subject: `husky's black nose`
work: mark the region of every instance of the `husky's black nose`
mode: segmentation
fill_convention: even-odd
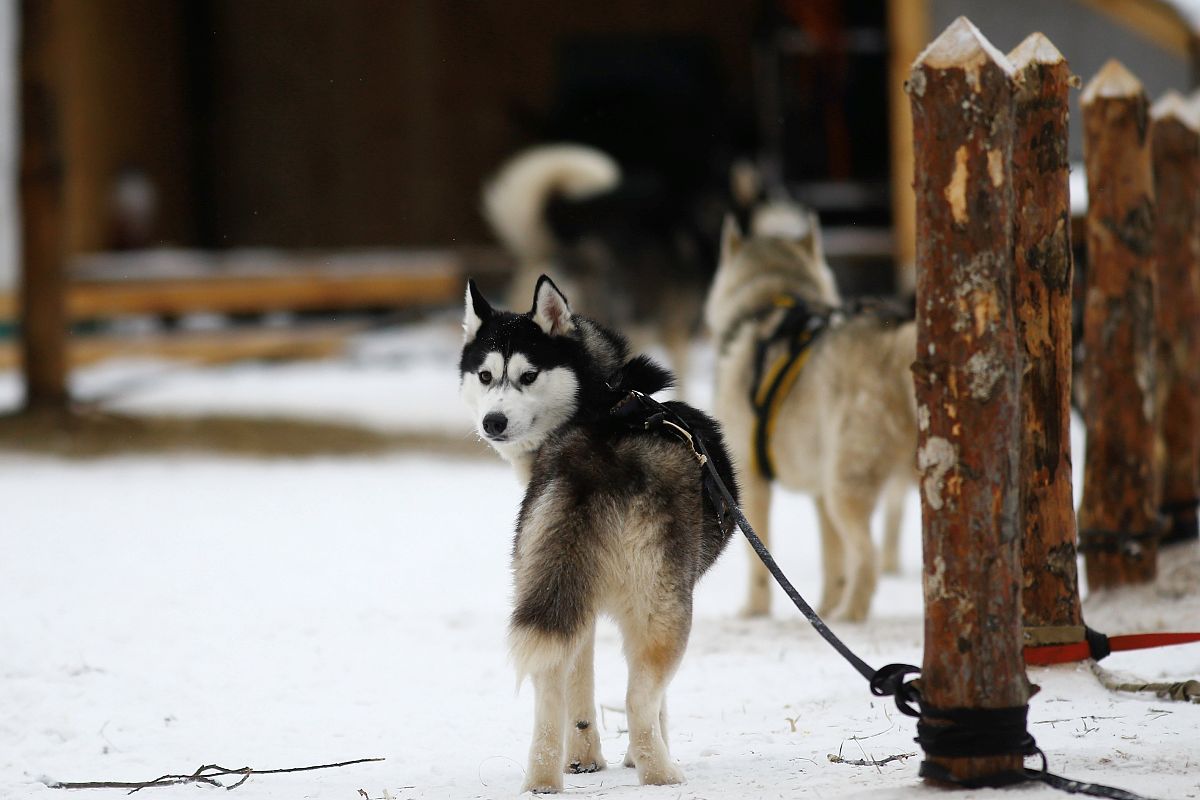
[[[485,415],[482,425],[485,433],[489,436],[495,437],[504,432],[507,425],[507,418],[504,414],[497,412],[493,412]]]

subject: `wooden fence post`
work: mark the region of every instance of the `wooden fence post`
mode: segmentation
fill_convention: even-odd
[[[1157,209],[1155,235],[1158,310],[1157,314],[1160,417],[1163,448],[1161,511],[1170,527],[1161,544],[1194,541],[1200,533],[1197,523],[1197,499],[1200,495],[1200,112],[1177,92],[1168,92],[1151,109],[1152,156]]]
[[[1059,644],[1083,639],[1076,559],[1076,523],[1072,490],[1070,424],[1072,255],[1070,241],[1068,126],[1068,94],[1072,78],[1066,59],[1042,33],[1033,33],[1008,55],[1016,73],[1015,120],[1012,165],[1016,211],[1014,219],[1015,305],[1019,344],[1025,363],[1021,384],[1021,440],[1020,483],[1022,526],[1022,602],[1026,644]]]
[[[1149,582],[1155,578],[1159,529],[1155,448],[1157,433],[1155,401],[1156,361],[1154,326],[1154,192],[1150,153],[1148,104],[1141,83],[1120,63],[1111,59],[1085,88],[1082,97],[1085,156],[1088,187],[1086,294],[1084,320],[1083,404],[1087,435],[1083,495],[1079,515],[1080,538],[1089,586],[1092,590]]]
[[[1020,364],[1013,311],[1012,174],[1013,90],[1011,65],[966,18],[958,18],[932,43],[915,62],[907,86],[913,109],[917,224],[917,300],[918,356],[914,369],[919,421],[918,448],[923,525],[925,634],[922,687],[925,724],[939,728],[947,723],[928,709],[1009,709],[1027,706],[1029,691],[1022,658],[1019,505],[1017,492]],[[959,781],[1021,768],[1021,754],[1003,753],[967,757],[938,755],[926,748],[927,762]]]
[[[20,126],[21,304],[21,337],[27,409],[65,409],[68,400],[66,351],[69,325],[66,304],[65,246],[63,197],[64,163],[62,152],[59,77],[62,68],[59,23],[63,9],[56,0],[24,0],[20,4]]]

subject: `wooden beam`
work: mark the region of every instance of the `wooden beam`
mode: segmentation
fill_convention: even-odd
[[[292,276],[264,277],[223,277],[175,280],[143,280],[119,282],[81,281],[72,286],[68,297],[71,319],[99,318],[127,314],[156,314],[175,315],[201,311],[224,313],[248,313],[287,310],[386,308],[445,302],[461,293],[462,280],[456,275],[401,276],[384,274],[341,277],[333,274],[300,274]]]
[[[898,292],[909,295],[915,285],[916,231],[915,198],[913,192],[913,150],[911,109],[903,88],[913,64],[930,37],[929,0],[887,0],[887,23],[889,49],[888,64],[888,93],[891,154],[891,196],[895,281]]]
[[[62,148],[60,84],[62,66],[61,29],[63,9],[59,0],[23,0],[20,5],[20,142],[21,302],[23,365],[26,410],[67,408],[67,354],[68,324],[66,304],[65,239],[65,219],[63,203],[64,163]]]
[[[1025,631],[1082,625],[1075,545],[1077,531],[1072,489],[1072,466],[1070,440],[1070,393],[1072,362],[1072,256],[1070,236],[1068,97],[1072,76],[1066,59],[1043,34],[1033,33],[1008,55],[1016,73],[1015,118],[1012,164],[1016,213],[1014,218],[1015,306],[1021,353],[1025,364],[1021,379],[1021,453],[1020,470],[1022,549],[1022,611]]]
[[[917,465],[921,473],[925,615],[925,641],[921,683],[923,723],[934,730],[961,725],[949,716],[955,710],[1019,710],[1028,705],[1029,689],[1022,656],[1020,527],[1018,494],[1020,361],[1013,307],[1013,193],[1012,170],[1013,88],[1011,65],[966,18],[958,18],[919,56],[908,82],[914,128],[917,229],[917,362],[913,365],[919,421]],[[926,746],[926,779],[939,782],[934,770],[944,770],[950,782],[988,778],[1022,769],[1021,751],[962,756]]]
[[[1089,590],[1152,582],[1157,572],[1158,486],[1155,450],[1157,435],[1154,270],[1155,195],[1151,162],[1149,108],[1142,84],[1120,63],[1111,59],[1089,83],[1081,96],[1086,171],[1088,184],[1086,297],[1084,315],[1083,411],[1087,435],[1082,503],[1079,510],[1080,550],[1084,552]]]
[[[1177,92],[1169,92],[1151,108],[1151,142],[1156,200],[1155,234],[1157,291],[1157,320],[1160,412],[1163,460],[1161,512],[1170,526],[1162,543],[1194,542],[1200,534],[1197,524],[1197,500],[1200,495],[1200,273],[1200,114]]]
[[[468,261],[476,274],[498,271],[488,260],[488,253],[460,255],[453,251],[408,252],[301,254],[281,253],[269,255],[233,253],[218,256],[200,250],[173,253],[101,254],[82,259],[75,264],[75,277],[67,287],[66,310],[72,322],[132,314],[177,315],[195,312],[252,313],[286,310],[340,310],[393,308],[450,303],[459,299]],[[0,322],[17,319],[17,297],[0,293]]]

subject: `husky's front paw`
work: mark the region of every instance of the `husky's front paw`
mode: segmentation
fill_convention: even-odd
[[[685,779],[683,771],[676,765],[668,761],[664,761],[654,766],[643,769],[639,768],[639,782],[644,785],[674,785],[683,783]]]

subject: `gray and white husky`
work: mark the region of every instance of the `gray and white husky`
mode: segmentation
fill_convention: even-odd
[[[916,479],[917,410],[910,366],[915,358],[915,324],[869,314],[847,317],[835,312],[830,325],[819,335],[767,428],[775,484],[812,495],[818,511],[824,576],[820,613],[854,621],[866,618],[877,583],[877,558],[869,528],[871,516],[882,495],[885,499],[884,571],[898,571],[898,543],[905,495]],[[761,343],[770,341],[787,313],[785,304],[801,304],[814,309],[838,309],[842,304],[832,274],[824,258],[816,215],[792,204],[777,204],[753,220],[752,235],[745,238],[732,218],[726,220],[719,267],[706,303],[706,320],[717,343],[715,412],[725,429],[742,481],[743,511],[766,544],[772,482],[756,464],[756,414],[751,402]],[[769,612],[770,586],[767,570],[753,557],[746,615],[761,615]],[[776,364],[787,343],[771,344],[764,353]]]
[[[718,521],[718,514],[702,486],[702,472],[692,448],[675,435],[635,429],[611,412],[633,389],[648,395],[670,385],[671,375],[644,357],[631,358],[624,337],[572,312],[564,294],[544,274],[537,283],[532,310],[517,314],[492,309],[472,281],[467,286],[460,393],[472,411],[478,433],[515,466],[527,484],[513,544],[514,600],[508,640],[519,679],[530,676],[535,690],[534,730],[524,791],[555,792],[563,788],[563,772],[593,772],[606,766],[595,724],[593,657],[596,618],[602,613],[610,615],[621,629],[629,672],[626,702],[630,741],[625,761],[645,784],[678,784],[684,775],[668,754],[664,692],[682,657],[691,627],[693,586],[722,551],[733,528]],[[734,477],[717,423],[697,410],[675,402],[663,404],[702,439],[723,481],[736,496]]]

